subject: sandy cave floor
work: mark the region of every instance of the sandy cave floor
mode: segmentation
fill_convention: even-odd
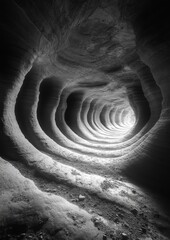
[[[54,180],[38,174],[35,170],[28,167],[26,168],[24,164],[19,162],[14,161],[5,165],[12,169],[14,175],[18,168],[17,178],[10,176],[13,182],[12,191],[6,189],[7,194],[5,196],[5,189],[2,193],[1,203],[5,207],[1,212],[1,220],[4,219],[4,224],[1,224],[0,233],[0,239],[4,240],[21,239],[32,239],[36,240],[41,239],[54,239],[58,240],[67,239],[69,240],[74,239],[89,239],[83,235],[83,230],[81,235],[81,229],[88,219],[82,218],[82,212],[79,216],[79,210],[85,210],[90,216],[90,220],[93,227],[97,232],[95,239],[107,240],[120,239],[143,240],[165,240],[170,239],[170,209],[168,209],[168,201],[156,195],[151,195],[148,191],[134,185],[130,188],[131,194],[128,202],[128,193],[122,189],[118,198],[127,195],[127,202],[125,204],[102,198],[95,194],[81,188],[76,187],[66,183],[53,181]],[[51,209],[53,205],[53,196],[60,196],[78,208],[75,212],[73,207],[69,208],[73,208],[73,212],[67,212],[67,216],[75,228],[79,228],[80,234],[78,238],[70,234],[65,222],[60,227],[55,226],[55,217],[53,211],[59,211],[56,209]],[[42,199],[48,197],[44,207],[42,202],[38,202],[41,207],[31,203],[33,198],[35,200],[34,192],[31,193],[29,184],[24,183],[24,190],[19,178],[25,178],[25,182],[29,179],[33,180],[36,190]],[[102,185],[103,193],[107,192],[110,185],[107,181]],[[131,203],[132,199],[138,203],[135,208]],[[85,231],[93,231],[90,227],[86,226]],[[18,183],[14,183],[19,175]],[[7,177],[4,172],[4,182]],[[51,212],[50,216],[48,213],[49,208]],[[11,164],[15,167],[14,170]],[[67,202],[62,204],[67,204]]]

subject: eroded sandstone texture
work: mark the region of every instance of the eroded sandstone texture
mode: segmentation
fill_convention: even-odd
[[[115,239],[170,239],[170,211],[168,201],[170,173],[170,24],[168,1],[146,0],[6,0],[1,2],[0,11],[0,199],[0,239],[66,239],[70,240]]]

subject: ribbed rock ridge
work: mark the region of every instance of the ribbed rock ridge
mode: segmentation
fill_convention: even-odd
[[[162,198],[167,197],[170,189],[167,184],[170,179],[170,116],[169,49],[170,31],[167,2],[144,0],[140,3],[136,0],[105,1],[91,0],[61,0],[7,0],[1,4],[0,13],[1,42],[0,47],[0,136],[1,141],[0,152],[0,207],[0,233],[0,238],[5,239],[28,239],[29,235],[38,239],[41,230],[41,239],[67,239],[71,240],[114,239],[170,239],[170,225],[169,208],[165,208]],[[159,212],[160,218],[164,225],[164,231],[152,218],[154,212]],[[116,222],[118,206],[124,215],[124,220],[120,219]],[[144,222],[149,227],[141,232],[135,228],[143,229]],[[161,199],[158,207],[156,195]],[[96,215],[96,209],[104,212]],[[134,214],[134,210],[144,215]],[[99,205],[95,210],[96,200]],[[129,221],[128,229],[126,222]]]

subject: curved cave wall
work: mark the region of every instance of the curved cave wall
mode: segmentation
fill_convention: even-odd
[[[128,204],[121,194],[116,196],[112,190],[115,183],[104,188],[107,193],[103,191],[103,184],[109,181],[116,181],[118,188],[128,188],[132,184],[145,188],[150,191],[165,196],[169,195],[170,157],[170,83],[169,79],[170,49],[169,43],[170,33],[168,7],[168,1],[159,1],[145,0],[140,3],[136,0],[104,1],[92,0],[84,1],[58,0],[26,1],[14,0],[7,0],[1,4],[0,13],[0,26],[1,30],[0,49],[0,160],[1,167],[0,178],[2,183],[1,192],[5,193],[1,199],[2,204],[10,199],[11,193],[26,196],[34,202],[34,208],[38,209],[48,221],[44,223],[47,230],[56,231],[54,224],[65,226],[67,230],[59,230],[55,233],[58,239],[65,239],[69,232],[72,239],[97,239],[101,239],[103,233],[96,229],[88,212],[79,211],[77,207],[58,196],[54,199],[40,191],[37,186],[25,172],[34,171],[37,175],[54,182],[82,189],[103,199]],[[76,213],[84,217],[86,223],[80,228],[70,220],[71,208]],[[12,203],[5,208],[7,213],[11,209],[15,209],[17,225],[21,224],[18,219],[24,219],[23,214],[27,206],[20,211]],[[5,220],[0,222],[0,228],[10,225],[13,218],[2,211],[2,216]],[[48,212],[46,206],[47,202],[57,210]],[[30,226],[31,220],[27,218],[26,224]]]

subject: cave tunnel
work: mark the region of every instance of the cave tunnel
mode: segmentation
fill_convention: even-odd
[[[0,143],[0,239],[5,240],[23,239],[46,240],[165,240],[170,239],[170,108],[170,14],[167,0],[62,0],[1,0],[0,13]]]

